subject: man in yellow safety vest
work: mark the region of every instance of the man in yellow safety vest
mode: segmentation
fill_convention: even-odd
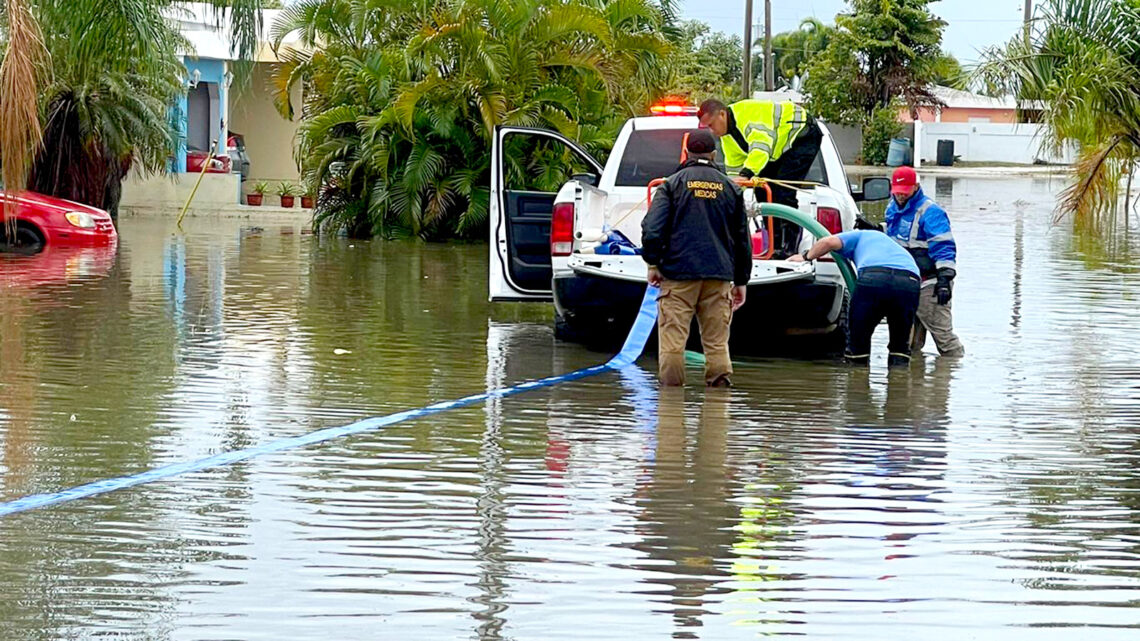
[[[700,104],[698,115],[702,127],[707,127],[720,138],[727,172],[748,179],[759,177],[783,181],[803,181],[807,177],[820,148],[822,133],[814,118],[795,102],[747,99],[726,106],[722,101],[711,99]],[[790,187],[770,183],[772,202],[797,208],[796,191]],[[786,239],[777,238],[776,247],[789,254],[799,253],[798,247],[793,246],[799,239],[790,227]],[[757,194],[765,200],[766,194]]]

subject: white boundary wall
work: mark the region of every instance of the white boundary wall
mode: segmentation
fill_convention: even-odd
[[[1041,153],[1040,146],[1042,125],[1029,123],[1013,124],[971,123],[916,123],[915,154],[916,164],[935,165],[937,158],[937,144],[939,140],[954,140],[954,154],[965,162],[992,162],[1032,164],[1038,159],[1051,163],[1072,163],[1076,158],[1072,150],[1066,150],[1060,155]]]

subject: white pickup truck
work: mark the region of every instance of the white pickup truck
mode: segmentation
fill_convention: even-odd
[[[599,253],[598,240],[611,230],[619,231],[639,247],[642,220],[647,210],[650,182],[671,175],[678,167],[684,134],[700,125],[689,109],[678,115],[639,117],[626,121],[604,167],[573,142],[551,130],[498,126],[492,152],[489,288],[491,301],[554,301],[557,337],[603,347],[621,343],[632,323],[645,288],[647,268],[641,256]],[[790,263],[780,258],[811,245],[812,235],[796,227],[790,246],[775,254],[763,247],[754,257],[746,304],[734,317],[731,345],[735,356],[840,352],[844,343],[847,291],[837,266],[832,262]],[[799,208],[834,233],[852,229],[858,213],[857,200],[886,199],[890,185],[883,177],[864,180],[863,191],[852,193],[839,154],[825,125],[820,124],[824,141],[806,180],[817,184],[799,192]],[[579,170],[555,193],[509,189],[505,163],[520,160],[505,157],[510,137],[533,136],[542,138],[542,144],[559,143],[569,150]],[[766,219],[753,218],[753,232],[767,228]],[[751,190],[745,192],[750,208],[756,207]]]

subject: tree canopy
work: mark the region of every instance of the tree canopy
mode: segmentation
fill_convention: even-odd
[[[675,51],[671,62],[674,76],[669,86],[670,92],[687,98],[696,103],[708,98],[716,98],[724,100],[735,100],[741,96],[743,65],[743,44],[740,36],[730,36],[720,32],[712,32],[707,24],[697,21],[687,21],[680,24],[678,30],[679,34],[675,39]]]
[[[852,124],[865,122],[877,109],[887,108],[897,98],[914,114],[919,107],[937,105],[937,100],[930,92],[931,84],[944,76],[946,58],[941,49],[941,36],[946,23],[931,13],[929,6],[935,0],[848,0],[849,12],[838,15],[836,29],[825,50],[809,64],[805,90],[809,95],[808,109],[828,120]]]
[[[276,77],[279,107],[286,116],[293,111],[288,89],[303,81],[306,88],[296,152],[306,183],[319,191],[315,214],[318,222],[361,235],[415,235],[426,238],[477,234],[488,215],[491,140],[497,124],[550,128],[600,154],[607,151],[619,126],[629,116],[643,113],[663,92],[669,71],[671,4],[642,0],[466,0],[305,0],[288,8],[271,32],[278,45],[292,32],[314,53],[282,49],[285,60]],[[514,179],[548,182],[540,166],[520,164],[521,154],[508,154],[508,170]]]

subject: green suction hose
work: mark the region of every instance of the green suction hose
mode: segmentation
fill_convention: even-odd
[[[815,238],[819,240],[831,235],[817,220],[798,210],[787,206],[773,203],[762,203],[760,210],[762,214],[791,221],[812,233]],[[835,260],[845,282],[849,293],[853,293],[856,287],[857,277],[848,260],[837,253],[832,251],[831,255]]]

